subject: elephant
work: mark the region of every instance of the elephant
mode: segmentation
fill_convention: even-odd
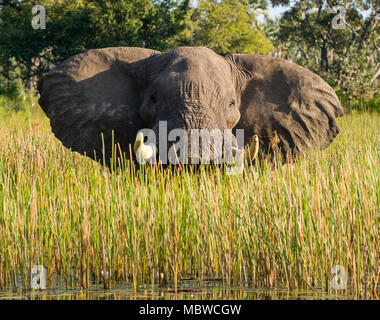
[[[111,143],[118,144],[119,149],[135,160],[132,150],[138,131],[144,128],[150,128],[158,135],[159,123],[166,120],[168,131],[179,127],[188,134],[195,129],[243,130],[244,140],[248,145],[256,139],[260,143],[259,158],[277,152],[282,158],[291,160],[305,154],[308,148],[317,147],[323,149],[327,148],[340,131],[335,118],[343,116],[343,109],[334,91],[322,78],[305,68],[284,59],[262,55],[246,54],[229,54],[222,56],[205,47],[180,47],[165,53],[144,48],[132,47],[112,47],[100,49],[92,49],[71,57],[40,78],[38,82],[39,104],[50,119],[52,131],[64,146],[94,159],[111,158],[114,152]],[[237,139],[233,135],[234,147]]]

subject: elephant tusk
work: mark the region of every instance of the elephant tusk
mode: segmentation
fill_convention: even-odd
[[[232,155],[236,160],[237,158],[238,163],[240,163],[244,161],[244,158],[245,152],[244,148],[241,149],[235,148],[233,146],[232,151]]]
[[[247,159],[245,159],[249,162],[251,162],[257,157],[259,148],[259,140],[257,135],[254,135],[253,139],[249,147],[248,146]]]
[[[225,163],[229,165],[233,164],[236,166],[241,167],[239,166],[244,166],[245,153],[245,149],[244,148],[240,149],[233,147],[232,147],[229,151],[225,153],[224,158]]]
[[[137,135],[136,140],[134,144],[134,151],[136,155],[137,160],[140,164],[144,164],[149,160],[155,160],[156,151],[156,147],[155,146],[147,145],[144,144],[144,137],[143,135],[140,131]]]

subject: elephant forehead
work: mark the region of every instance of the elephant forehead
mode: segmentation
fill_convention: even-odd
[[[224,57],[217,54],[213,51],[207,48],[203,47],[181,47],[174,50],[173,52],[177,58],[177,67],[186,70],[190,70],[208,72],[214,71],[217,72],[228,73],[230,70],[229,65]]]
[[[162,75],[162,78],[166,79],[166,86],[175,87],[182,89],[186,88],[186,91],[190,90],[203,91],[215,91],[221,94],[232,94],[234,91],[234,87],[230,69],[218,68],[215,66],[211,66],[205,62],[195,61],[193,57],[192,59],[183,59],[175,63],[171,69],[167,73]]]
[[[219,99],[226,96],[230,96],[234,94],[234,88],[232,85],[228,85],[228,81],[221,76],[214,74],[214,75],[206,71],[195,72],[192,70],[188,70],[183,72],[171,72],[159,78],[155,81],[154,86],[160,88],[161,94],[165,94],[168,90],[170,96],[174,96],[178,93],[181,97],[185,96],[188,98],[196,98],[204,100],[216,102],[215,99]]]
[[[194,55],[201,56],[220,56],[212,50],[206,47],[179,47],[173,50],[173,51],[176,55],[181,56],[196,56]]]

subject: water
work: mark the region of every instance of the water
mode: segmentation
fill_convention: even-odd
[[[245,300],[256,299],[263,300],[326,299],[377,299],[380,294],[380,289],[376,295],[372,295],[368,292],[362,292],[358,295],[348,291],[328,292],[320,288],[312,290],[290,290],[283,288],[270,289],[262,288],[253,288],[246,286],[228,286],[219,281],[206,281],[200,286],[198,280],[186,280],[181,282],[176,293],[172,285],[162,286],[154,285],[139,287],[135,293],[130,283],[122,283],[116,284],[110,289],[104,289],[103,284],[98,284],[92,283],[88,289],[67,287],[62,283],[57,283],[53,286],[48,286],[46,290],[30,290],[32,291],[18,290],[16,293],[9,290],[0,291],[0,299],[28,299],[32,300],[36,299],[47,300],[96,300],[153,299],[157,300],[162,299],[168,300],[179,299],[234,299]]]

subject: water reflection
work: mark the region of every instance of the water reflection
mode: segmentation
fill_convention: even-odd
[[[132,284],[128,283],[122,283],[114,285],[112,289],[105,290],[102,284],[97,284],[93,283],[88,289],[73,288],[60,284],[50,287],[46,290],[34,290],[28,291],[20,290],[16,292],[12,292],[12,290],[0,291],[0,299],[54,300],[104,300],[163,299],[167,300],[182,299],[224,299],[229,300],[235,299],[244,300],[255,299],[266,300],[311,299],[340,299],[377,298],[368,294],[363,292],[360,296],[347,292],[327,292],[321,289],[309,290],[291,290],[278,288],[276,289],[263,289],[251,288],[248,286],[227,286],[221,282],[209,281],[200,286],[198,281],[194,280],[181,281],[176,294],[172,286],[149,286],[141,287],[134,292]]]

